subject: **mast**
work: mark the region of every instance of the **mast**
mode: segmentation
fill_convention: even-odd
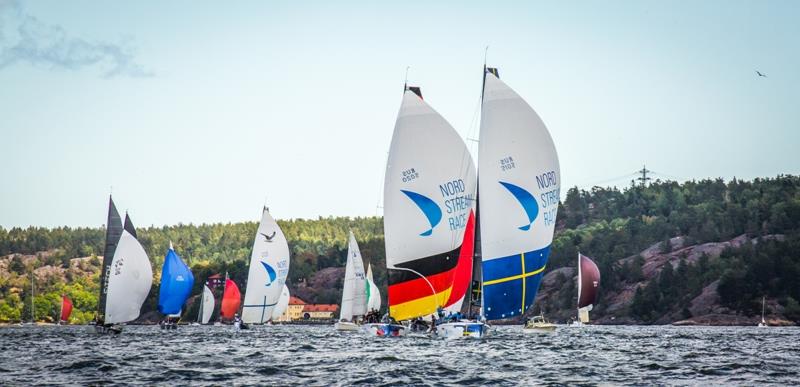
[[[200,306],[199,306],[198,310],[197,321],[198,323],[202,323],[202,314],[204,301],[205,295],[204,288],[201,292]],[[204,287],[206,286],[204,285],[203,285]]]
[[[64,295],[62,293],[62,300],[60,309],[59,313],[57,317],[57,325],[60,325],[62,320],[61,319],[61,318],[63,314],[64,299]]]
[[[578,313],[578,320],[580,320],[580,300],[582,284],[582,280],[581,275],[582,275],[581,266],[580,252],[578,252],[578,257],[577,255],[578,260],[577,264],[578,272],[577,282],[578,286],[578,294],[576,302]]]
[[[109,195],[109,207],[106,225],[106,234],[102,265],[100,275],[100,284],[97,315],[96,320],[102,323],[105,321],[105,315],[108,287],[108,277],[110,273],[112,260],[123,231],[121,218],[115,206],[111,195]]]
[[[31,311],[32,315],[31,320],[32,323],[35,323],[35,308],[34,299],[35,295],[34,290],[34,281],[35,275],[34,277],[34,272],[32,269],[31,274]]]

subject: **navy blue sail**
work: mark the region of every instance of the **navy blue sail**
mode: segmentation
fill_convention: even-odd
[[[158,310],[163,314],[168,315],[176,315],[180,313],[183,306],[189,296],[194,283],[194,277],[189,268],[175,251],[170,242],[170,248],[166,255],[162,269],[162,274],[159,292]]]

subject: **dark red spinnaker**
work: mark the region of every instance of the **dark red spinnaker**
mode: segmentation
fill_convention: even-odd
[[[598,294],[598,290],[600,282],[600,273],[596,264],[589,258],[579,253],[579,287],[578,308],[582,308],[596,303]]]

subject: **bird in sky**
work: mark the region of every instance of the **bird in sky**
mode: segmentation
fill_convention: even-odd
[[[767,75],[760,72],[761,71],[755,70],[755,72],[756,72],[758,76],[763,77],[767,77]]]

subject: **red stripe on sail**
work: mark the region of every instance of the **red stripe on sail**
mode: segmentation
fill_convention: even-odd
[[[237,285],[231,279],[226,279],[224,292],[221,307],[221,316],[228,319],[232,319],[239,309],[241,304],[241,295]]]
[[[454,304],[463,298],[467,291],[471,283],[473,267],[474,237],[474,226],[475,219],[471,209],[465,230],[464,237],[459,254],[458,262],[454,272],[452,291],[448,300],[444,306],[449,306]]]
[[[423,278],[420,278],[392,285],[388,287],[388,301],[390,306],[404,303],[432,295],[431,287],[428,283],[428,280],[437,294],[451,288],[454,269],[450,270]]]
[[[64,296],[62,296],[62,308],[60,320],[63,321],[68,321],[69,316],[70,316],[72,311],[73,305],[71,301],[68,297]]]

